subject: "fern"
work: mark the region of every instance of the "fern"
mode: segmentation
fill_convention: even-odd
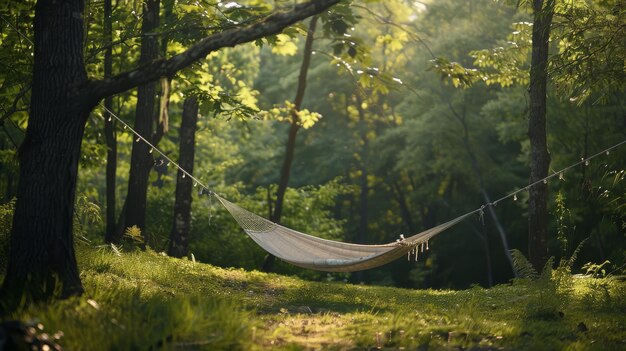
[[[554,262],[554,256],[551,256],[545,263],[540,276],[540,279],[547,282],[551,280],[552,279]]]
[[[128,238],[135,244],[142,244],[144,243],[144,239],[142,235],[141,229],[135,225],[132,226],[125,229],[124,236]]]
[[[116,246],[115,244],[111,243],[110,245],[111,249],[116,256],[122,256],[122,251],[121,247]]]
[[[539,275],[532,265],[520,251],[516,249],[512,249],[514,250],[510,250],[513,262],[513,267],[516,273],[519,278],[532,279],[530,280],[538,279]]]
[[[580,243],[574,251],[568,260],[565,261],[565,267],[563,268],[566,268],[568,272],[571,272],[574,264],[577,259],[580,252],[585,243],[589,240],[589,236],[580,242]]]

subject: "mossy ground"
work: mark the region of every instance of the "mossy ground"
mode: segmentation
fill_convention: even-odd
[[[291,277],[232,269],[224,269],[187,260],[174,259],[152,252],[125,252],[117,256],[108,249],[81,247],[78,251],[86,293],[81,297],[26,309],[5,319],[19,319],[41,324],[46,332],[68,350],[195,349],[203,350],[262,349],[389,349],[452,350],[469,348],[487,350],[503,349],[508,350],[626,350],[626,283],[617,280],[579,277],[517,282],[488,289],[477,287],[462,291],[442,290],[414,290],[354,285],[336,282],[310,282]]]

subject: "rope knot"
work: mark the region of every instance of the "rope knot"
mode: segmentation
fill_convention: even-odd
[[[484,213],[485,205],[482,205],[479,210],[479,220],[480,220],[483,225],[484,223]]]

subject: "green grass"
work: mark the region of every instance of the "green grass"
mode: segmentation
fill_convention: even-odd
[[[566,276],[530,281],[523,280],[489,289],[476,287],[463,291],[440,290],[412,290],[333,283],[309,282],[290,277],[232,269],[223,269],[186,260],[173,259],[153,252],[125,252],[118,257],[108,249],[80,247],[78,253],[86,292],[84,296],[43,306],[33,306],[5,319],[19,319],[42,325],[45,333],[59,338],[58,343],[69,350],[190,349],[194,350],[305,349],[432,349],[455,350],[461,348],[551,350],[626,350],[626,284],[617,280]]]

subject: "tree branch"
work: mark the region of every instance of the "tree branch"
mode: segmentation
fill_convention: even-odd
[[[278,12],[257,23],[241,28],[231,29],[206,37],[182,53],[174,56],[169,59],[159,59],[130,71],[123,73],[109,79],[90,81],[88,88],[83,90],[91,98],[101,99],[105,97],[126,91],[135,87],[160,78],[171,76],[212,52],[225,47],[232,47],[236,45],[253,41],[271,35],[280,33],[284,28],[306,18],[320,13],[341,0],[312,0],[306,3],[294,6],[293,10],[285,12]]]
[[[10,108],[8,109],[2,109],[6,112],[1,116],[0,117],[0,125],[4,124],[4,120],[8,118],[13,114],[17,112],[25,111],[27,109],[23,108],[18,108],[17,105],[20,99],[21,99],[30,91],[31,87],[32,86],[28,85],[24,87],[23,87],[21,91],[16,95],[12,104]]]

